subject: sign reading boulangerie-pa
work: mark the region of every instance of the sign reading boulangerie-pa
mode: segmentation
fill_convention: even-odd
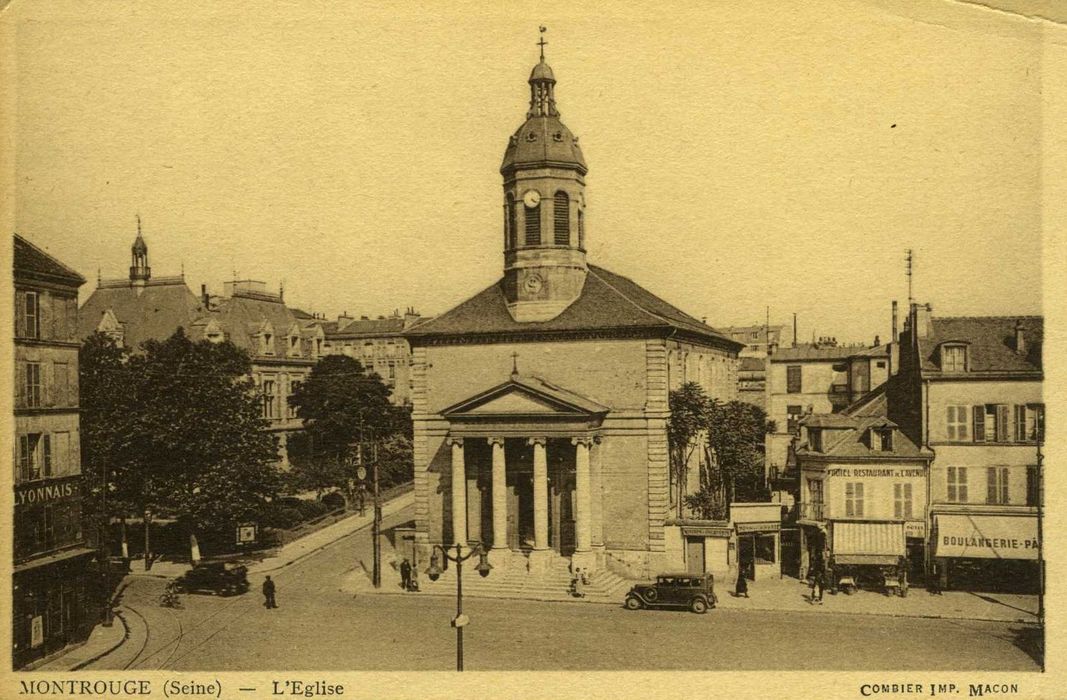
[[[936,557],[994,558],[1001,559],[1037,559],[1039,551],[1036,517],[1031,516],[974,515],[937,515]]]

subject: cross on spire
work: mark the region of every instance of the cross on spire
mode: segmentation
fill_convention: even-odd
[[[544,47],[548,42],[545,41],[544,34],[547,30],[547,26],[541,25],[539,28],[539,33],[541,34],[539,42],[537,42],[540,48],[540,59],[543,63],[545,57],[544,54]]]
[[[137,233],[139,237],[141,234],[141,220],[138,212],[135,216],[136,216],[137,228]]]

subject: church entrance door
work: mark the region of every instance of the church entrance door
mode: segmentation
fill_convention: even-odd
[[[550,489],[549,508],[549,537],[551,547],[563,556],[570,556],[574,552],[576,545],[575,509],[575,471],[572,446],[565,440],[552,440],[550,444],[548,456]]]

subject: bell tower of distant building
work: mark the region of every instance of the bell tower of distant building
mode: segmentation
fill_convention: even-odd
[[[139,215],[137,217],[137,235],[131,249],[131,257],[130,278],[131,286],[138,289],[138,292],[144,288],[151,275],[151,269],[148,263],[148,249],[141,232],[141,223]]]
[[[560,120],[554,94],[555,77],[544,57],[545,40],[542,36],[540,62],[534,67],[529,79],[531,95],[525,122],[510,138],[500,171],[503,177],[504,201],[504,291],[509,311],[515,320],[528,322],[549,320],[559,315],[581,295],[587,271],[585,248],[585,177],[587,168],[576,138]]]

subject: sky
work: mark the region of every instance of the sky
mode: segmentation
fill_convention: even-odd
[[[546,55],[558,81],[555,93],[564,123],[579,137],[587,162],[587,240],[589,261],[624,275],[714,327],[764,322],[790,324],[796,312],[801,340],[817,335],[864,343],[889,334],[891,300],[906,304],[905,249],[914,250],[914,295],[941,315],[1041,314],[1042,242],[1042,22],[968,3],[845,1],[830,3],[735,2],[658,4],[654,12],[632,3],[394,3],[15,2],[4,9],[9,110],[14,229],[86,276],[84,299],[103,278],[126,277],[139,213],[154,275],[184,274],[191,288],[218,291],[235,275],[285,287],[286,302],[310,311],[375,316],[411,306],[426,314],[439,314],[495,282],[502,272],[502,183],[499,167],[508,138],[524,121],[539,24],[548,26]]]

